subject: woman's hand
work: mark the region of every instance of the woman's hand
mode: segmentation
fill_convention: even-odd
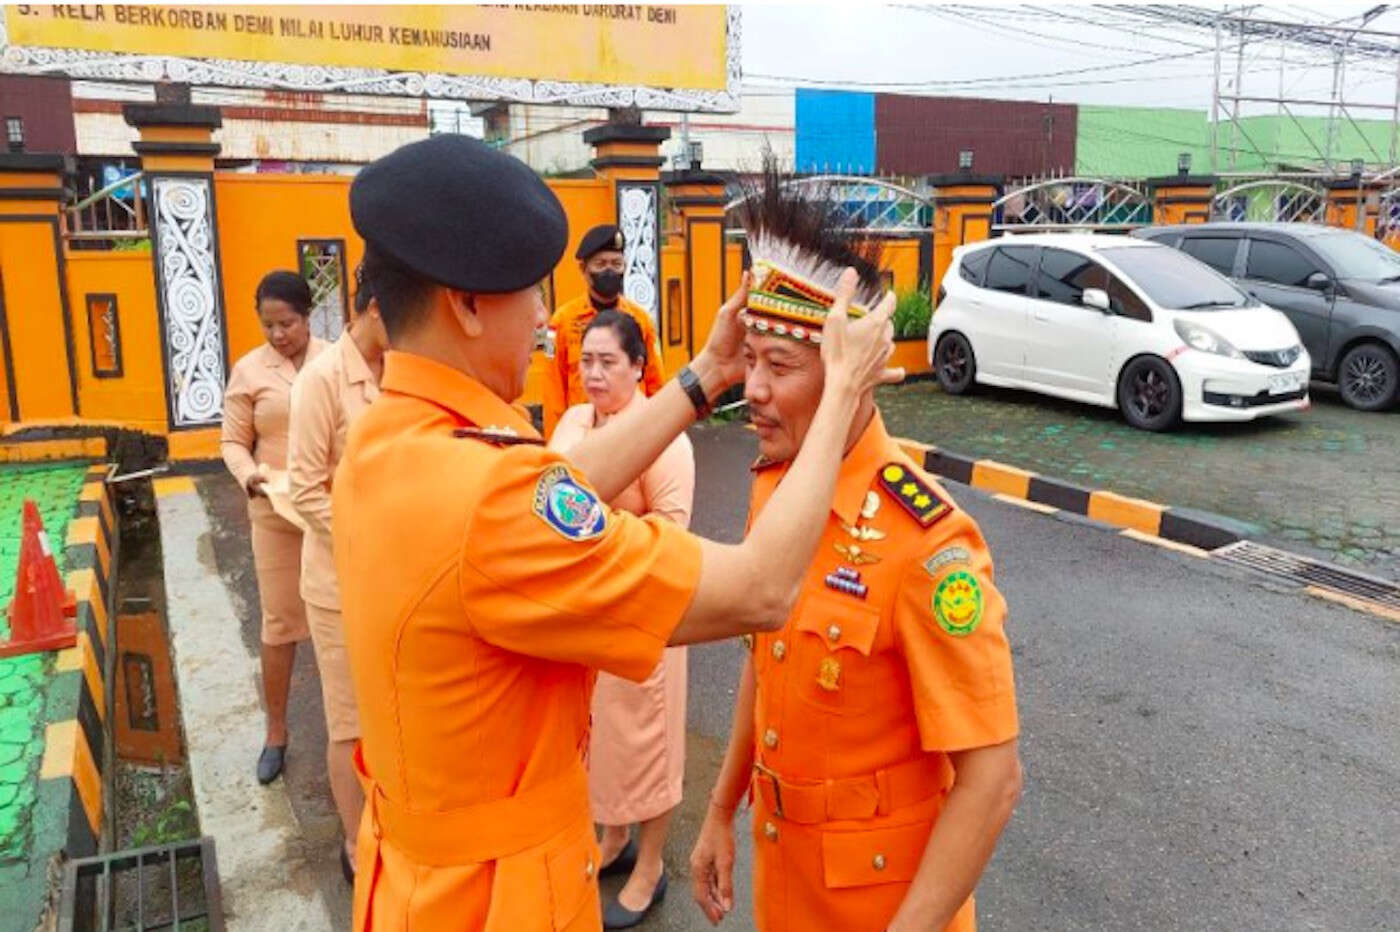
[[[821,356],[825,367],[827,383],[849,391],[858,397],[880,385],[897,383],[904,378],[904,369],[885,367],[893,351],[892,316],[896,302],[893,293],[889,292],[869,314],[857,320],[850,320],[848,309],[858,279],[855,270],[847,268],[843,273],[836,289],[836,300],[824,324]]]
[[[265,474],[259,473],[254,473],[247,481],[245,490],[250,498],[266,496],[263,487],[267,482],[268,478]]]
[[[733,870],[735,859],[735,844],[733,826],[733,813],[724,811],[711,802],[690,859],[690,872],[693,897],[711,923],[717,925],[733,907]]]

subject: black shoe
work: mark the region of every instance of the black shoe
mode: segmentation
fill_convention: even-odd
[[[609,863],[600,869],[598,876],[602,878],[625,873],[630,873],[635,866],[638,854],[637,846],[634,839],[630,839],[627,843]]]
[[[639,925],[653,908],[663,901],[667,886],[667,877],[663,872],[655,888],[650,901],[643,910],[635,912],[624,907],[615,899],[607,904],[603,917],[603,929],[624,929]]]
[[[342,844],[340,852],[340,864],[344,878],[347,884],[353,888],[355,880],[355,870],[351,863],[349,856]]]
[[[257,778],[260,784],[266,785],[271,783],[282,773],[286,749],[286,745],[280,746],[264,746],[257,762]]]

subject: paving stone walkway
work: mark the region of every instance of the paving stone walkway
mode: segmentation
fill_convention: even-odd
[[[53,653],[0,659],[0,865],[28,860],[29,822],[37,788],[37,774],[44,743],[44,690],[52,664]],[[21,537],[22,506],[25,498],[33,498],[39,508],[61,572],[64,568],[63,542],[85,475],[85,466],[0,467],[0,637],[9,637],[9,623],[4,610],[13,596]]]
[[[1368,414],[1345,407],[1331,390],[1314,386],[1312,410],[1241,424],[1188,424],[1171,433],[1155,434],[1129,428],[1114,411],[1017,391],[982,388],[972,396],[947,396],[933,382],[916,382],[881,391],[880,403],[891,432],[963,454],[994,459],[1050,476],[1181,507],[1209,511],[1250,525],[1251,537],[1394,579],[1400,579],[1400,410]]]

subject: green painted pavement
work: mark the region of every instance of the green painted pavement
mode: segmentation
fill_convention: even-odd
[[[0,659],[0,865],[27,861],[38,788],[37,774],[43,751],[43,731],[46,720],[45,687],[50,679],[52,653]],[[74,513],[86,470],[86,466],[12,466],[0,469],[0,606],[8,606],[13,595],[21,536],[23,500],[33,498],[39,508],[61,572],[64,568],[64,547],[68,522]],[[8,617],[0,618],[0,636],[9,637]]]
[[[915,382],[880,391],[880,404],[891,433],[971,456],[992,459],[1049,476],[1184,508],[1200,509],[1252,525],[1251,537],[1400,580],[1400,410],[1366,414],[1346,407],[1330,391],[1314,389],[1312,410],[1240,424],[1189,424],[1171,433],[1155,434],[1132,429],[1113,411],[1017,391],[982,388],[968,397],[945,396],[933,382]]]

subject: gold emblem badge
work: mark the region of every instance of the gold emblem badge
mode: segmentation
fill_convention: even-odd
[[[875,492],[871,491],[866,494],[859,516],[867,520],[871,519],[878,513],[880,506],[880,498]]]
[[[841,670],[841,662],[834,657],[828,656],[821,661],[817,678],[818,685],[825,691],[835,691],[839,689],[839,682]]]
[[[864,550],[855,544],[848,545],[838,542],[834,544],[835,551],[850,563],[857,566],[878,563],[881,557]]]
[[[840,521],[840,528],[849,536],[859,541],[876,541],[883,540],[886,536],[885,532],[872,526],[852,526]]]

